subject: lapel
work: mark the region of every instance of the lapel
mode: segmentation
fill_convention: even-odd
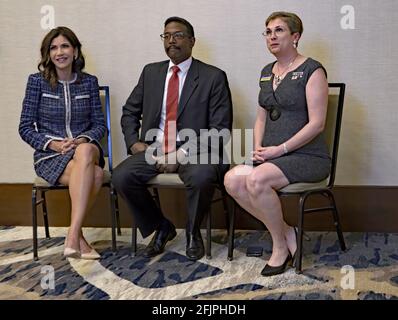
[[[154,109],[155,118],[159,120],[160,122],[160,116],[163,102],[163,98],[166,78],[168,69],[169,62],[168,60],[166,61],[160,65],[158,72],[154,75],[153,90],[151,94],[155,98],[155,102],[153,107]]]
[[[199,71],[198,73],[199,66],[197,61],[193,58],[192,63],[189,70],[188,71],[187,76],[185,80],[178,107],[177,119],[182,113],[189,99],[198,85],[199,75]]]

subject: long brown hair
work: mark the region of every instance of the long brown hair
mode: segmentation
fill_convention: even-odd
[[[53,39],[61,35],[65,37],[70,43],[74,49],[77,49],[77,58],[73,60],[72,67],[72,71],[79,75],[85,67],[85,60],[81,50],[82,45],[77,37],[73,31],[68,28],[63,26],[59,26],[59,27],[52,29],[44,38],[42,42],[40,51],[41,53],[41,60],[38,66],[39,71],[43,74],[43,76],[50,84],[54,88],[56,85],[58,79],[55,66],[51,60],[50,55],[50,47]]]

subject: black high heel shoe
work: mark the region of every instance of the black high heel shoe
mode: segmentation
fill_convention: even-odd
[[[267,264],[265,266],[261,272],[261,275],[264,276],[271,276],[283,273],[287,268],[289,264],[292,260],[292,255],[291,257],[290,251],[283,264],[278,266],[271,266]]]

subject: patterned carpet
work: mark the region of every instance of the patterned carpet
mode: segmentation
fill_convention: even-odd
[[[50,228],[52,239],[44,239],[44,229],[39,228],[39,261],[32,261],[31,227],[0,227],[0,299],[45,299],[91,300],[128,299],[134,300],[165,299],[194,300],[198,299],[235,300],[381,300],[398,299],[398,234],[364,233],[344,233],[348,250],[341,253],[335,233],[307,232],[304,247],[303,274],[296,274],[293,268],[281,275],[266,278],[259,274],[270,255],[271,245],[269,233],[261,231],[237,231],[236,236],[236,247],[233,261],[227,261],[226,233],[220,230],[212,230],[212,259],[203,258],[195,263],[185,258],[185,239],[183,230],[179,230],[177,238],[168,244],[164,253],[153,259],[144,258],[139,253],[134,258],[130,252],[130,230],[122,229],[122,236],[118,238],[118,253],[111,252],[110,229],[88,228],[84,231],[87,238],[101,254],[102,258],[98,261],[91,261],[75,259],[65,259],[62,255],[66,228]],[[263,257],[246,257],[246,247],[255,245],[264,247]],[[139,237],[139,251],[151,238],[143,240]]]

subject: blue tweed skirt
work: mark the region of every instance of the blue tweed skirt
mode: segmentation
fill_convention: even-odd
[[[65,169],[69,162],[74,156],[75,150],[71,150],[65,154],[59,154],[53,157],[40,161],[33,166],[37,175],[53,185],[59,185],[58,181],[61,176],[65,170]],[[93,141],[93,143],[99,148],[100,154],[99,165],[102,169],[105,164],[102,148],[98,144]]]

